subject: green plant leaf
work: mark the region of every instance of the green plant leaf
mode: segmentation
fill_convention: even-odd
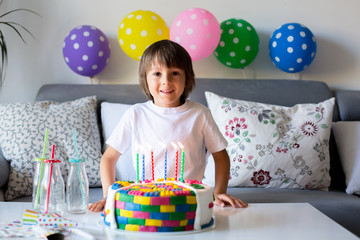
[[[26,43],[20,31],[21,30],[25,31],[28,34],[33,38],[35,39],[34,35],[26,28],[22,25],[18,23],[9,21],[6,21],[2,20],[5,17],[13,13],[22,11],[31,13],[41,17],[41,15],[34,11],[27,9],[21,8],[17,8],[19,9],[14,9],[0,15],[0,18],[2,21],[0,21],[0,25],[4,25],[14,30],[24,43]],[[3,84],[5,79],[8,60],[8,54],[6,41],[2,31],[0,29],[0,41],[1,55],[0,76],[0,88]],[[0,6],[2,5],[4,0],[0,0]]]
[[[1,57],[0,80],[0,87],[1,87],[4,81],[6,73],[6,68],[8,59],[7,55],[7,48],[6,43],[4,37],[2,33],[2,31],[0,31],[0,39]]]
[[[21,8],[17,8],[19,9],[14,9],[7,12],[1,15],[0,14],[0,18],[4,18],[3,17],[10,14],[14,12],[23,11],[29,12],[39,16],[40,18],[41,16],[41,15],[34,11],[27,9]],[[1,1],[0,4],[1,5],[3,1]]]

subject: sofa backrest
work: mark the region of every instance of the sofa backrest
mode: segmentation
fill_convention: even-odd
[[[190,95],[192,100],[206,105],[204,91],[210,91],[220,95],[232,98],[265,103],[274,104],[285,106],[292,106],[299,103],[317,103],[333,97],[333,95],[326,83],[322,82],[301,80],[302,81],[292,80],[270,80],[248,79],[244,80],[236,79],[224,79],[198,78],[196,81],[196,87]],[[147,100],[139,85],[132,84],[116,85],[92,85],[70,84],[46,84],[39,89],[35,100],[39,101],[44,100],[49,100],[61,102],[74,100],[86,96],[96,95],[100,104],[104,102],[131,104],[142,102]],[[337,105],[334,107],[333,120],[335,122],[339,120],[339,111]]]
[[[206,105],[206,99],[205,101],[204,91],[210,91],[222,96],[225,96],[231,98],[264,103],[286,106],[290,107],[300,103],[317,103],[333,97],[333,95],[326,83],[317,81],[309,81],[303,80],[299,81],[295,80],[290,80],[248,79],[244,80],[236,79],[218,79],[204,78],[196,80],[196,86],[190,97],[194,101],[202,103]],[[335,105],[333,116],[333,121],[335,122],[339,120],[339,114],[338,107]]]

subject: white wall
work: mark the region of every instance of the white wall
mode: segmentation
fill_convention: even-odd
[[[212,55],[202,60],[193,63],[197,77],[242,78],[268,78],[317,80],[326,82],[331,88],[354,89],[360,90],[360,32],[358,28],[360,24],[360,16],[357,12],[360,8],[360,0],[346,0],[342,1],[330,0],[198,0],[135,0],[129,1],[119,0],[7,0],[0,8],[0,13],[16,8],[26,8],[31,9],[41,14],[43,18],[24,12],[13,13],[8,19],[23,24],[35,35],[36,41],[24,33],[27,44],[23,44],[16,34],[1,26],[8,44],[9,58],[9,65],[5,82],[0,90],[0,103],[33,101],[37,91],[41,85],[49,83],[71,83],[86,84],[90,83],[89,78],[78,75],[70,70],[63,60],[62,51],[63,41],[68,32],[76,26],[85,24],[96,26],[106,34],[110,41],[112,51],[111,59],[106,69],[95,77],[95,84],[112,84],[137,83],[137,74],[138,62],[125,54],[117,42],[117,35],[118,25],[127,14],[136,10],[150,10],[161,16],[166,22],[169,27],[176,16],[182,11],[192,7],[199,7],[204,8],[213,13],[219,22],[235,17],[243,18],[254,26],[260,38],[260,50],[255,60],[243,70],[227,68],[223,65]],[[271,63],[269,56],[268,43],[271,33],[278,27],[287,22],[296,22],[304,24],[313,32],[317,40],[317,55],[312,65],[300,74],[290,74],[282,72]]]

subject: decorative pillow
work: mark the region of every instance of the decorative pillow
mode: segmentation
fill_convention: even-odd
[[[260,103],[238,100],[222,97],[210,92],[205,92],[206,97],[209,107],[220,130],[228,142],[227,150],[230,157],[231,167],[229,186],[290,188],[313,189],[327,189],[330,183],[329,168],[330,170],[329,143],[333,108],[335,99],[333,98],[317,104],[299,104],[292,107],[286,107]],[[205,178],[212,178],[212,176],[205,176]]]
[[[356,194],[360,195],[360,151],[359,147],[360,143],[360,122],[347,122],[339,122],[333,123],[332,127],[340,157],[341,162],[345,173],[347,187],[345,191],[349,194]]]
[[[0,145],[4,156],[10,163],[10,172],[8,186],[5,195],[5,200],[11,200],[21,196],[30,196],[32,193],[32,178],[34,174],[35,163],[34,158],[42,156],[45,131],[49,130],[47,149],[46,156],[51,157],[51,146],[56,144],[55,153],[55,158],[62,160],[61,169],[65,183],[66,182],[69,164],[67,159],[75,156],[72,131],[75,128],[77,135],[77,144],[80,157],[86,158],[86,169],[89,181],[89,185],[93,187],[101,185],[99,170],[99,164],[101,156],[101,150],[100,135],[97,123],[96,108],[97,100],[96,96],[82,98],[71,102],[61,103],[46,101],[28,103],[0,104]]]
[[[103,130],[103,136],[106,141],[111,135],[121,118],[124,113],[131,105],[114,103],[103,102],[101,105],[101,115]],[[127,152],[123,153],[117,162],[116,167],[116,180],[124,180],[122,181],[131,180],[136,180],[136,173],[133,167],[131,147]],[[106,148],[106,146],[103,147]]]

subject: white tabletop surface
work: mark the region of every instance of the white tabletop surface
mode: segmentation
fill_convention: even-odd
[[[250,239],[253,240],[259,239],[294,240],[299,239],[304,240],[320,239],[333,240],[360,239],[353,234],[307,203],[271,203],[267,204],[250,204],[246,209],[241,209],[214,207],[215,222],[215,226],[204,231],[188,233],[188,232],[174,234],[172,233],[165,234],[159,233],[126,233],[122,231],[107,229],[103,230],[101,226],[102,218],[99,213],[89,213],[81,215],[73,215],[65,214],[64,217],[84,223],[90,226],[90,230],[86,229],[98,239],[130,239],[134,240],[155,239],[184,239],[229,240],[239,239],[244,240]],[[21,220],[25,210],[31,208],[31,203],[0,202],[0,224],[9,223],[14,220]],[[66,239],[85,239],[74,235]]]

